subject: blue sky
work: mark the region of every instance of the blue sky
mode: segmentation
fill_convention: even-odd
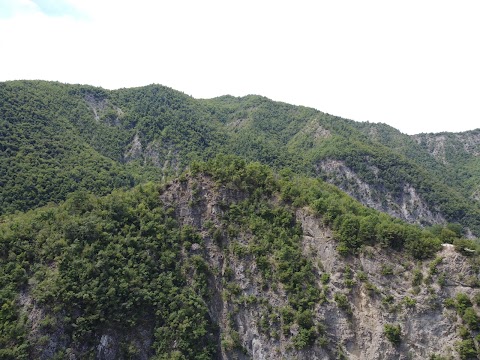
[[[79,11],[71,4],[66,1],[56,0],[32,0],[32,2],[36,4],[41,12],[49,16],[71,16],[75,18],[79,18],[82,17],[82,13]]]
[[[81,18],[86,15],[80,11],[67,1],[59,0],[33,0],[29,1],[15,0],[0,0],[0,18],[11,18],[16,16],[20,16],[24,14],[39,12],[47,16],[55,17],[68,16],[75,18]]]
[[[443,0],[408,0],[393,2],[381,0],[293,1],[280,0],[242,1],[206,0],[0,0],[0,35],[0,46],[3,55],[0,59],[0,81],[20,79],[38,79],[95,85],[111,89],[159,83],[179,90],[198,98],[206,98],[229,94],[236,96],[259,94],[280,101],[317,108],[326,112],[355,120],[387,123],[409,134],[422,132],[463,131],[480,127],[480,51],[478,47],[480,40],[480,3],[476,0],[449,1]]]

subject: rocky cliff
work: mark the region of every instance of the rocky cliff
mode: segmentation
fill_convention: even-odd
[[[314,215],[309,208],[293,209],[295,221],[302,229],[301,246],[302,256],[311,262],[316,285],[322,292],[321,300],[313,306],[310,320],[317,328],[315,341],[303,348],[295,342],[301,328],[297,322],[286,326],[283,314],[289,307],[288,296],[282,284],[266,284],[254,256],[239,256],[228,250],[234,247],[236,242],[247,244],[254,241],[250,233],[240,233],[233,238],[225,237],[222,251],[204,228],[207,223],[219,229],[226,225],[222,220],[224,213],[221,205],[229,207],[245,198],[242,194],[215,187],[210,180],[203,178],[173,183],[161,197],[165,202],[175,207],[177,215],[183,224],[192,225],[204,235],[205,247],[201,250],[194,245],[190,251],[200,254],[214,271],[209,283],[215,294],[208,304],[210,314],[218,325],[222,343],[220,359],[332,359],[336,358],[357,359],[424,359],[434,356],[458,359],[459,355],[457,349],[462,340],[460,336],[463,323],[455,308],[444,305],[460,294],[465,294],[472,299],[479,296],[478,275],[466,257],[455,251],[453,245],[445,244],[435,259],[416,261],[401,253],[370,246],[364,248],[358,255],[346,257],[339,255],[336,249],[338,244],[331,230],[323,224],[322,218]],[[401,330],[398,343],[392,343],[386,336],[385,325],[399,325]],[[234,295],[229,291],[235,287]]]
[[[303,188],[281,179],[258,164],[238,165],[235,161],[214,172],[195,171],[160,187],[151,186],[98,199],[79,194],[60,207],[41,209],[22,216],[5,219],[0,228],[2,269],[8,269],[10,275],[0,277],[5,290],[0,294],[5,301],[2,315],[17,321],[4,323],[2,343],[6,348],[0,352],[5,358],[132,359],[456,359],[475,358],[478,347],[480,289],[476,257],[462,255],[447,243],[433,257],[426,249],[416,253],[420,261],[399,246],[399,238],[378,237],[379,243],[369,242],[345,252],[352,239],[345,237],[346,218],[365,213],[369,219],[376,215],[331,187],[316,180],[307,180]],[[343,215],[336,210],[336,221],[330,211],[320,212],[322,200],[333,197],[349,211]],[[311,203],[300,200],[309,192],[320,199]],[[402,229],[397,221],[392,220],[389,232]],[[388,217],[379,214],[378,222],[383,224]],[[422,240],[411,238],[409,247]],[[461,248],[467,255],[475,250]]]

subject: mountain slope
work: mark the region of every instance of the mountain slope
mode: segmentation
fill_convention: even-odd
[[[445,179],[467,197],[471,197],[476,189],[475,185],[478,178],[478,164],[480,153],[480,144],[479,129],[460,133],[419,134],[412,136],[402,134],[397,130],[389,126],[382,124],[356,123],[356,125],[360,130],[374,139],[374,140],[392,148],[396,151],[411,159],[421,166],[427,168],[432,171],[438,176]]]
[[[439,355],[466,358],[475,350],[479,308],[478,273],[471,264],[478,258],[468,258],[447,247],[435,254],[442,246],[432,234],[364,207],[332,186],[318,180],[293,176],[285,172],[280,176],[258,163],[247,164],[239,158],[220,157],[213,161],[192,165],[192,172],[161,186],[152,184],[98,198],[80,191],[75,193],[63,204],[4,218],[0,226],[0,275],[2,307],[0,313],[0,357],[16,359],[26,358],[175,359],[247,359],[318,358],[381,359],[426,358]]]
[[[70,120],[75,117],[73,107],[66,106],[66,100],[58,105],[57,98],[56,87],[48,84],[38,83],[41,88],[45,85],[45,89],[37,89],[34,84],[8,84],[0,84],[0,127],[1,131],[0,146],[0,181],[1,185],[0,198],[1,213],[24,210],[54,201],[64,200],[67,194],[78,189],[88,189],[99,194],[106,194],[119,187],[131,187],[134,183],[133,176],[113,160],[101,155],[82,140],[81,136]]]
[[[480,130],[476,130],[459,133],[421,134],[414,136],[419,145],[423,148],[435,159],[443,164],[454,173],[457,180],[461,184],[461,188],[465,195],[477,201],[479,200],[480,186],[479,188],[478,177],[480,174]]]
[[[1,83],[0,119],[2,126],[1,184],[0,194],[2,213],[28,209],[48,202],[64,199],[69,192],[78,189],[87,189],[101,195],[119,187],[129,187],[147,180],[168,179],[180,173],[194,161],[211,159],[217,153],[238,155],[250,161],[260,161],[277,169],[289,168],[297,173],[319,177],[334,184],[369,206],[413,223],[425,225],[448,222],[461,224],[467,233],[480,234],[480,204],[476,199],[480,174],[477,167],[478,155],[475,151],[455,157],[465,160],[445,164],[431,155],[423,140],[406,136],[387,126],[357,123],[312,109],[275,102],[263,97],[250,95],[242,98],[227,96],[206,100],[197,100],[171,89],[157,85],[112,91],[86,86],[42,82],[21,81]],[[42,175],[37,177],[37,168]]]

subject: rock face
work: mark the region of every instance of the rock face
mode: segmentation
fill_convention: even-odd
[[[440,224],[446,222],[445,218],[435,209],[430,208],[413,186],[407,183],[403,184],[403,190],[400,195],[394,196],[385,189],[381,187],[376,187],[364,181],[342,161],[336,160],[323,160],[317,166],[317,171],[325,177],[327,181],[337,186],[362,203],[367,206],[414,224]],[[368,170],[378,179],[380,169],[372,166]]]
[[[313,316],[317,322],[325,325],[322,334],[313,346],[297,349],[292,344],[292,338],[299,330],[293,325],[287,334],[278,332],[273,328],[267,334],[261,325],[262,320],[287,304],[286,293],[280,284],[274,291],[271,286],[265,291],[256,263],[251,257],[239,258],[219,250],[207,233],[203,232],[206,245],[202,253],[212,269],[218,269],[218,275],[232,270],[234,283],[238,289],[237,301],[232,302],[221,296],[225,289],[220,276],[214,276],[209,280],[216,293],[209,305],[211,316],[219,325],[220,338],[226,338],[228,333],[234,331],[241,345],[240,350],[222,347],[220,359],[330,359],[339,358],[358,359],[427,359],[434,354],[451,358],[459,358],[455,348],[460,340],[459,331],[461,321],[455,310],[444,306],[444,301],[463,292],[472,298],[480,291],[474,287],[479,278],[465,257],[456,252],[451,245],[445,245],[435,261],[415,262],[402,254],[368,246],[359,255],[346,258],[339,255],[336,249],[337,244],[331,231],[323,225],[322,220],[306,209],[296,209],[295,218],[303,230],[302,251],[305,257],[312,260],[318,287],[323,288],[326,295],[325,301],[316,305]],[[207,221],[221,227],[222,209],[243,199],[244,195],[225,188],[216,189],[214,184],[206,178],[200,181],[189,179],[184,182],[173,183],[162,196],[166,204],[174,205],[179,219],[185,224],[191,225],[202,231]],[[400,344],[394,345],[386,338],[384,328],[386,324],[401,325]],[[342,293],[349,301],[343,308],[334,299]],[[240,234],[240,241],[249,242],[249,234]],[[323,280],[322,274],[328,274],[329,281]],[[258,299],[251,303],[246,299]]]
[[[335,243],[318,224],[318,219],[299,211],[299,218],[305,231],[304,246],[309,249],[306,253],[322,262],[325,271],[331,274],[331,291],[347,294],[351,300],[351,315],[335,308],[332,303],[319,307],[317,315],[324,319],[328,327],[333,327],[330,334],[332,342],[343,344],[345,353],[349,359],[388,359],[427,358],[433,354],[453,355],[453,350],[457,341],[455,321],[452,321],[453,311],[443,309],[442,300],[455,295],[457,291],[470,292],[470,288],[452,286],[459,280],[452,277],[448,285],[442,288],[435,284],[416,289],[412,285],[412,269],[414,265],[396,254],[386,254],[382,250],[367,248],[359,257],[346,260],[336,254]],[[392,346],[385,337],[383,325],[391,323],[400,324],[402,331],[402,340],[399,346]],[[446,272],[460,265],[457,260],[463,257],[448,249],[439,254],[443,260],[437,271]],[[342,279],[348,266],[351,270],[355,283],[349,288]],[[428,273],[428,264],[422,264],[417,268],[426,278]],[[410,307],[406,302],[406,298],[414,300],[415,305]],[[359,280],[359,273],[361,278],[366,280]]]
[[[138,132],[133,138],[129,146],[129,148],[125,153],[124,155],[124,159],[126,162],[134,160],[141,157],[142,155],[142,146]]]
[[[85,95],[85,102],[92,112],[95,120],[97,121],[101,121],[106,124],[112,126],[119,126],[121,121],[120,120],[124,115],[122,109],[111,104],[107,98],[102,96],[97,97],[92,94]]]
[[[284,283],[271,280],[267,282],[259,267],[257,255],[235,253],[232,249],[252,242],[253,232],[246,231],[227,236],[226,232],[233,232],[225,221],[225,213],[249,197],[237,188],[220,185],[207,176],[187,177],[165,186],[160,196],[162,203],[173,210],[180,226],[190,226],[200,234],[202,241],[182,250],[181,258],[201,257],[210,268],[207,283],[210,296],[206,302],[210,319],[217,327],[217,359],[322,359],[372,359],[429,359],[433,354],[451,359],[459,359],[457,344],[462,340],[459,333],[463,323],[456,310],[445,306],[445,301],[462,293],[472,299],[480,294],[478,270],[470,264],[467,258],[455,251],[451,245],[445,245],[435,260],[413,261],[402,253],[377,247],[366,247],[354,256],[345,257],[339,255],[334,233],[308,208],[297,208],[281,202],[275,195],[268,201],[272,207],[282,205],[290,210],[294,225],[301,229],[299,243],[301,256],[310,262],[316,288],[321,289],[322,299],[314,304],[307,320],[315,325],[315,339],[309,344],[300,345],[296,342],[302,331],[297,320],[285,328],[282,312],[289,308],[289,296]],[[97,336],[93,354],[98,359],[123,359],[122,344],[126,340],[136,348],[134,359],[147,359],[153,356],[151,348],[154,338],[152,319],[146,319],[139,327],[128,332],[120,328],[106,328]],[[62,328],[58,328],[45,347],[36,349],[36,358],[48,359],[60,348],[73,348],[72,352],[67,354],[69,359],[80,359],[76,354],[82,354],[82,344],[66,344],[62,334]],[[35,337],[38,324],[45,321],[42,311],[32,300],[29,294],[22,294],[20,301],[28,318],[31,336]],[[385,325],[400,326],[400,334],[396,345],[387,339]]]
[[[422,134],[414,135],[413,137],[420,145],[425,146],[429,153],[439,161],[446,164],[452,161],[452,155],[462,154],[464,156],[466,155],[476,157],[480,156],[480,130],[476,130],[459,133]]]

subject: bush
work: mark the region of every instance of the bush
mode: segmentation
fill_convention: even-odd
[[[339,308],[345,311],[350,314],[352,312],[351,310],[349,301],[346,295],[339,293],[335,293],[334,298]]]
[[[438,270],[437,269],[438,265],[443,261],[443,257],[437,256],[434,261],[432,261],[429,265],[429,274],[432,275],[436,274]]]
[[[474,342],[472,339],[468,339],[462,341],[457,344],[457,350],[462,360],[475,359],[477,359],[477,353]]]
[[[466,256],[473,256],[477,254],[478,254],[478,246],[473,240],[463,239],[455,239],[454,242],[455,250],[461,253]]]
[[[472,306],[471,300],[470,299],[466,294],[462,293],[458,293],[456,297],[456,306],[457,312],[462,316],[467,308]]]
[[[400,325],[385,324],[384,327],[384,331],[385,335],[387,338],[392,344],[397,345],[401,342],[401,329]]]
[[[406,244],[405,249],[406,247],[407,252],[417,259],[426,259],[432,257],[437,251],[441,250],[442,245],[440,240],[438,238],[434,238],[426,234],[415,239],[409,240]]]
[[[381,270],[381,274],[385,276],[392,275],[394,274],[393,269],[391,265],[387,265],[383,264]]]
[[[357,277],[359,281],[364,282],[368,280],[368,277],[366,273],[362,271],[360,271],[357,273]]]
[[[474,309],[471,307],[467,307],[469,308],[466,308],[462,317],[462,318],[467,325],[473,330],[478,330],[480,325],[479,322],[480,320]]]
[[[292,341],[296,349],[302,349],[313,344],[315,341],[316,337],[316,333],[314,328],[313,327],[308,329],[302,328],[299,330],[298,334],[293,337]]]
[[[297,314],[297,321],[300,327],[302,328],[309,329],[313,327],[314,325],[313,318],[313,314],[311,310],[306,310]]]
[[[422,283],[423,279],[423,275],[420,269],[416,269],[413,271],[413,275],[412,284],[414,286],[418,286]]]
[[[323,273],[321,276],[321,281],[323,285],[328,284],[328,283],[330,280],[330,275],[327,273]]]
[[[444,301],[444,306],[448,308],[455,308],[456,306],[456,304],[455,299],[451,298],[446,298]]]
[[[480,292],[476,294],[475,293],[474,300],[475,304],[478,306],[480,306]]]
[[[414,307],[416,304],[416,300],[412,298],[411,298],[408,296],[406,296],[403,300],[406,307]]]
[[[446,360],[448,359],[440,355],[434,354],[433,354],[431,355],[430,356],[429,360]]]

